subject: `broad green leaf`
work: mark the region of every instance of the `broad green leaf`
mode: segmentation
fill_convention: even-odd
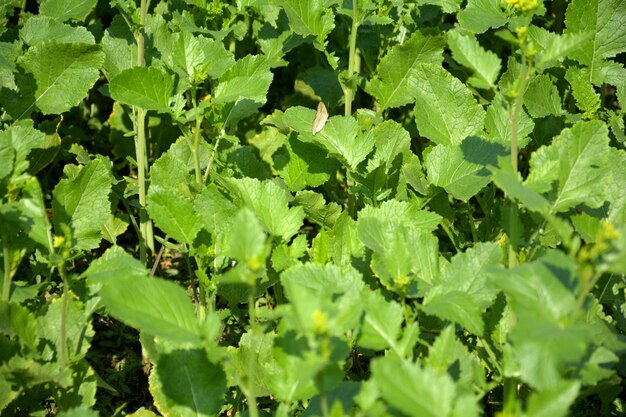
[[[0,301],[0,333],[10,337],[18,337],[21,343],[33,350],[37,350],[38,337],[37,330],[37,318],[25,307],[14,302]]]
[[[45,114],[60,114],[77,105],[87,94],[99,77],[99,71],[104,61],[104,55],[99,46],[83,43],[67,43],[55,41],[46,41],[30,48],[18,61],[25,71],[33,76],[36,84],[33,97],[26,97],[29,101],[29,107],[24,110],[24,114],[32,110],[35,106]]]
[[[106,250],[102,256],[92,261],[87,269],[81,275],[81,277],[87,277],[91,284],[95,284],[102,283],[109,279],[113,279],[118,276],[123,275],[138,277],[142,277],[146,276],[148,272],[146,268],[141,262],[125,252],[121,247],[115,246]]]
[[[265,256],[265,246],[266,236],[259,221],[251,210],[247,208],[243,208],[235,216],[232,227],[229,234],[229,244],[225,254],[247,265],[250,269],[255,270],[263,267]]]
[[[376,291],[374,292],[368,292],[364,297],[364,307],[365,313],[363,319],[363,325],[360,333],[358,342],[359,346],[371,349],[378,350],[391,349],[400,355],[398,341],[404,317],[401,305],[393,300],[386,300],[380,292]]]
[[[623,29],[623,20],[626,13],[626,4],[621,0],[573,0],[568,6],[565,19],[566,27],[565,33],[575,34],[573,33],[587,32],[591,34],[576,52],[569,55],[582,64],[589,66],[594,71],[601,66],[604,59],[613,57],[626,50],[626,33]]]
[[[418,0],[417,3],[421,5],[427,5],[425,4],[435,5],[440,7],[444,13],[452,13],[458,11],[462,0]]]
[[[386,172],[390,169],[395,158],[406,151],[410,149],[410,137],[408,132],[399,124],[392,120],[388,120],[374,127],[372,131],[375,141],[375,151],[372,157],[368,162],[367,169],[369,173],[380,166],[385,166]]]
[[[295,137],[290,137],[290,139],[272,155],[273,168],[277,171],[278,175],[283,179],[291,191],[297,191],[309,187],[316,187],[321,185],[328,181],[333,174],[338,170],[340,165],[334,158],[330,158],[316,145],[302,141]]]
[[[28,120],[20,121],[15,123],[7,129],[0,132],[0,146],[4,149],[12,149],[10,153],[14,155],[12,163],[13,165],[13,176],[17,177],[26,172],[30,165],[28,157],[33,149],[44,147],[45,138],[45,134],[37,129],[33,128],[33,122]]]
[[[442,220],[441,216],[435,213],[421,209],[415,204],[403,201],[393,200],[389,200],[376,207],[370,206],[364,207],[359,213],[359,218],[375,217],[382,221],[392,221],[404,224],[404,225],[418,229],[425,232],[432,232],[436,230]]]
[[[235,60],[231,53],[226,50],[221,42],[206,38],[202,36],[194,36],[188,32],[181,32],[174,35],[174,39],[171,58],[174,67],[180,68],[187,77],[190,83],[197,82],[203,79],[203,73],[213,78],[219,78],[230,68],[235,64]]]
[[[266,100],[266,95],[273,78],[268,62],[266,57],[259,55],[255,56],[249,55],[234,63],[220,78],[219,83],[215,89],[214,96],[214,100],[216,104],[222,104],[235,102],[246,99],[262,105]]]
[[[364,247],[357,235],[357,229],[356,222],[344,211],[337,220],[333,228],[328,234],[328,243],[330,256],[337,265],[346,265],[351,264],[353,257],[357,257],[362,254]]]
[[[579,49],[589,36],[590,32],[583,32],[575,34],[558,34],[530,24],[528,28],[528,36],[538,50],[538,55],[535,60],[537,68],[544,70],[558,65],[569,55]]]
[[[64,223],[70,226],[76,249],[88,250],[96,248],[99,244],[102,237],[101,225],[106,222],[111,210],[109,196],[112,186],[111,161],[104,157],[100,156],[81,167],[66,165],[64,171],[67,177],[59,182],[53,192],[52,206],[54,214],[54,225],[58,234],[61,230],[60,225]]]
[[[560,116],[563,112],[561,105],[561,98],[557,88],[552,82],[548,75],[541,74],[534,77],[530,82],[527,88],[524,98],[524,104],[530,115],[535,118],[545,117],[551,115]]]
[[[409,78],[408,90],[416,96],[415,115],[416,124],[421,135],[438,144],[449,145],[459,144],[467,137],[482,131],[484,124],[485,113],[483,109],[476,101],[469,89],[456,78],[439,65],[425,64],[420,64],[412,70],[414,77]]]
[[[195,211],[194,203],[191,199],[183,197],[173,190],[167,188],[163,188],[157,185],[150,186],[147,198],[147,210],[156,225],[170,237],[181,243],[191,244],[196,234],[201,227],[201,221],[199,216]]]
[[[381,110],[388,108],[398,107],[413,102],[414,96],[409,82],[415,77],[413,70],[419,63],[441,64],[443,57],[444,40],[440,37],[427,36],[417,31],[413,36],[403,44],[394,46],[381,60],[377,68],[377,76],[366,86],[366,91],[375,97]]]
[[[542,213],[547,213],[550,208],[550,202],[540,194],[536,192],[530,187],[523,183],[519,173],[513,172],[509,169],[505,169],[490,167],[490,169],[493,173],[493,181],[500,189],[504,190],[508,197],[520,202],[525,207],[530,210]]]
[[[105,58],[103,66],[103,72],[109,81],[116,77],[121,71],[132,68],[136,64],[137,48],[134,37],[126,22],[122,19],[120,15],[116,15],[110,25],[105,31],[101,41],[102,49],[105,54]]]
[[[175,349],[170,352],[160,354],[150,375],[150,391],[154,397],[155,405],[161,414],[183,417],[212,417],[217,416],[224,402],[224,395],[226,391],[226,375],[220,365],[209,361],[208,353],[203,349]]]
[[[604,203],[605,199],[607,182],[610,177],[608,169],[609,147],[608,129],[605,124],[599,121],[579,122],[572,127],[564,130],[553,141],[551,145],[540,148],[532,155],[530,163],[530,173],[525,183],[536,191],[543,192],[552,191],[551,201],[553,213],[566,211],[578,204],[584,204],[592,208],[598,207]],[[556,191],[552,185],[556,185]]]
[[[334,27],[334,16],[331,9],[327,8],[324,0],[310,0],[305,2],[298,0],[277,0],[275,3],[283,8],[287,15],[292,31],[305,37],[313,35],[316,39],[322,46],[326,37]]]
[[[62,345],[61,341],[62,337],[61,329],[62,315],[65,315],[65,332],[66,340],[65,347],[67,351],[69,363],[77,362],[84,358],[90,346],[91,341],[94,336],[94,332],[89,315],[85,310],[83,304],[79,301],[70,297],[65,308],[61,297],[56,297],[49,303],[45,315],[37,318],[37,328],[38,338],[47,340],[47,344],[53,345],[43,350],[42,355],[48,361],[52,360],[60,355]]]
[[[84,21],[87,16],[96,5],[97,0],[46,0],[42,2],[39,10],[42,15],[53,17],[57,20],[62,22],[70,20]]]
[[[626,178],[626,152],[611,147],[609,154],[609,165],[611,168],[611,176],[608,183],[607,194],[608,198],[611,203],[608,218],[613,224],[626,224],[626,194],[622,192],[623,179]]]
[[[323,195],[312,191],[303,191],[298,192],[294,200],[294,204],[302,206],[308,219],[312,221],[328,228],[332,228],[342,212],[341,208],[337,203],[333,202],[327,204]]]
[[[304,334],[328,334],[344,338],[347,331],[355,329],[359,322],[362,310],[361,303],[361,291],[364,286],[361,274],[351,267],[340,267],[331,264],[323,265],[309,263],[295,266],[282,273],[281,280],[286,295],[290,302],[291,314],[283,319],[288,321],[294,327]]]
[[[533,393],[529,396],[525,417],[564,417],[568,415],[568,410],[577,398],[580,388],[580,382],[567,381],[559,384],[552,388]]]
[[[20,37],[24,42],[30,46],[34,46],[47,41],[55,41],[65,43],[76,43],[95,44],[94,36],[84,27],[74,27],[54,19],[42,16],[35,16],[28,20],[20,31]]]
[[[251,385],[256,395],[261,396],[267,396],[272,394],[269,384],[270,376],[273,365],[273,360],[272,351],[274,339],[274,333],[263,333],[252,335],[249,331],[242,335],[237,348],[229,348],[228,353],[231,360],[224,364],[228,379],[228,385],[242,384]]]
[[[430,153],[426,155],[424,163],[430,183],[444,188],[453,196],[463,201],[467,201],[491,181],[491,176],[486,167],[490,165],[495,166],[497,156],[505,154],[505,150],[502,145],[490,142],[484,139],[472,136],[467,138],[459,145],[448,146],[440,145],[435,146]]]
[[[498,28],[506,24],[508,19],[503,9],[504,2],[501,0],[468,0],[466,7],[458,13],[457,18],[461,27],[474,33],[482,33],[491,28]]]
[[[434,342],[430,347],[428,356],[425,360],[426,365],[442,372],[446,372],[454,378],[459,396],[466,394],[474,394],[476,387],[485,387],[485,371],[478,356],[459,340],[455,335],[455,325],[449,325],[439,334]]]
[[[122,71],[110,80],[109,87],[112,98],[124,104],[135,106],[148,110],[153,110],[164,113],[169,112],[170,109],[169,104],[173,91],[174,83],[174,78],[170,75],[154,67],[132,67]]]
[[[313,136],[311,130],[315,115],[313,110],[297,106],[289,108],[285,113],[283,119],[286,125],[300,133],[300,137],[308,142],[313,141],[322,146],[332,155],[337,157],[352,170],[356,171],[358,166],[374,148],[375,136],[370,132],[360,132],[357,120],[352,117],[334,116],[329,119],[320,132]]]
[[[565,75],[566,80],[569,82],[572,88],[572,94],[576,102],[577,107],[588,115],[596,113],[601,104],[599,95],[594,88],[590,81],[590,75],[588,70],[575,67],[569,67]]]
[[[567,327],[550,323],[540,320],[530,320],[520,319],[513,329],[510,335],[514,348],[513,354],[520,367],[521,379],[532,387],[539,390],[551,389],[565,381],[582,365],[582,361],[593,342],[592,335],[588,326],[580,325],[571,325]]]
[[[135,276],[121,272],[116,276],[103,279],[100,294],[102,301],[112,315],[129,325],[155,336],[176,342],[200,342],[204,336],[203,332],[195,315],[193,306],[185,290],[176,284],[159,278]]]
[[[36,248],[44,254],[53,253],[53,246],[51,228],[45,206],[43,192],[37,178],[31,177],[23,185],[21,197],[18,201],[0,206],[0,221],[2,225],[0,236],[4,241],[5,247],[20,250],[31,250]]]
[[[14,74],[16,67],[15,62],[21,53],[21,46],[17,43],[0,42],[0,89],[5,88],[11,90],[15,90],[17,87]]]
[[[459,324],[471,333],[481,336],[484,329],[484,324],[481,316],[483,312],[479,306],[477,301],[473,295],[460,291],[444,289],[437,286],[434,290],[430,291],[424,299],[422,307],[423,311],[430,315],[433,315],[445,320],[449,320]]]
[[[289,201],[291,197],[287,191],[281,188],[273,182],[269,181],[260,182],[259,180],[251,178],[245,178],[239,179],[231,178],[226,180],[242,203],[252,209],[266,229],[271,234],[280,237],[285,241],[297,233],[302,224],[304,217],[304,210],[300,207],[289,208]]]
[[[386,356],[372,361],[372,378],[376,383],[381,392],[383,398],[392,406],[411,416],[432,417],[448,416],[451,412],[456,395],[455,385],[449,376],[445,373],[440,373],[429,367],[425,367],[391,356]]]
[[[503,290],[514,313],[530,322],[542,322],[546,324],[557,324],[576,308],[576,295],[574,288],[576,280],[575,265],[572,260],[558,252],[550,252],[549,254],[536,261],[523,264],[515,268],[505,269],[501,267],[489,269],[488,273],[492,284]]]
[[[495,53],[486,50],[482,47],[474,36],[468,35],[464,35],[457,31],[449,31],[447,35],[448,44],[452,52],[453,59],[473,72],[473,75],[467,80],[468,84],[481,89],[493,89],[501,68],[501,62],[499,58]]]
[[[510,148],[512,139],[512,129],[506,104],[503,97],[499,96],[493,100],[486,113],[485,128],[489,136],[492,141],[500,143],[508,149]],[[529,135],[533,132],[535,124],[532,118],[522,109],[518,122],[518,149],[523,149],[530,141]]]

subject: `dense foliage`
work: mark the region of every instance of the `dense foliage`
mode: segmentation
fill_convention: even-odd
[[[626,339],[626,157],[623,106],[626,101],[626,0],[182,0],[153,2],[126,0],[3,0],[0,4],[0,266],[0,413],[4,416],[302,416],[537,417],[625,415]]]

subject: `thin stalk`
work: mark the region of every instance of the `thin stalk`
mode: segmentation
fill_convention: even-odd
[[[67,355],[67,347],[66,332],[67,314],[69,291],[68,287],[69,287],[66,275],[65,266],[64,262],[57,267],[62,278],[63,285],[62,302],[62,310],[60,322],[60,367],[62,371],[66,368],[68,360]]]
[[[247,366],[248,364],[248,380],[243,391],[247,399],[249,416],[252,417],[258,417],[258,411],[255,392],[252,381],[252,375],[254,374],[255,358],[252,351],[248,355]],[[255,345],[256,334],[258,330],[256,321],[255,300],[256,286],[254,281],[252,281],[248,300],[250,327],[250,346],[252,349]]]
[[[352,0],[352,24],[350,38],[348,69],[348,85],[345,90],[345,116],[350,116],[352,113],[352,104],[354,93],[352,86],[352,77],[355,72],[356,62],[356,41],[359,23],[358,8],[358,0]]]
[[[7,302],[9,301],[10,292],[12,277],[11,265],[10,252],[6,245],[4,245],[3,250],[4,268],[4,272],[2,294],[2,301]]]
[[[196,184],[202,184],[202,176],[200,164],[200,148],[201,132],[201,128],[203,117],[199,112],[196,100],[197,91],[194,87],[192,90],[192,104],[194,109],[195,117],[194,142],[193,140],[194,166]]]
[[[136,111],[136,156],[138,173],[139,201],[140,205],[139,209],[140,225],[140,261],[145,264],[147,260],[147,249],[154,251],[154,241],[152,223],[146,211],[146,191],[148,167],[146,137],[145,126],[146,110],[139,108]],[[146,21],[146,17],[148,5],[148,0],[141,0],[140,19],[141,27],[137,33],[136,38],[138,49],[138,66],[142,67],[145,66],[145,41],[143,33]]]

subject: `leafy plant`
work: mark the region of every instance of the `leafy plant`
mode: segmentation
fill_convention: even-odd
[[[261,416],[549,416],[622,415],[626,316],[626,161],[623,107],[626,85],[624,20],[626,5],[622,0],[455,0],[379,1],[295,0],[112,2],[43,0],[39,2],[6,1],[0,7],[0,234],[2,285],[0,304],[0,410],[3,415]],[[329,119],[312,129],[319,101],[328,108]]]

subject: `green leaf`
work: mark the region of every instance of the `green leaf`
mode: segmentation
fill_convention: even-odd
[[[37,350],[38,335],[37,334],[37,319],[28,309],[16,303],[12,302],[0,301],[0,333],[10,337],[18,336],[20,344],[23,344],[33,350]]]
[[[321,185],[328,181],[332,174],[336,173],[340,165],[334,158],[329,158],[325,152],[321,151],[317,145],[301,141],[297,138],[292,136],[289,140],[272,155],[273,167],[281,178],[284,179],[286,184],[291,191],[298,191],[308,187],[316,187]]]
[[[512,140],[512,128],[504,97],[498,96],[487,109],[485,123],[485,128],[491,140],[502,144],[505,148],[510,149],[510,145]],[[518,148],[523,149],[530,141],[529,135],[532,133],[535,126],[533,119],[522,109],[518,122]]]
[[[156,185],[152,185],[149,190],[147,198],[147,210],[156,225],[170,237],[182,243],[191,244],[196,234],[201,227],[201,220],[195,210],[194,204],[192,200],[183,196],[181,197],[176,191]]]
[[[620,0],[574,0],[569,4],[566,14],[566,33],[572,34],[584,32],[589,32],[592,36],[588,36],[575,53],[569,55],[577,61],[594,69],[602,66],[602,61],[607,58],[613,57],[626,50],[626,34],[623,30],[623,19],[626,14],[626,4]]]
[[[312,0],[304,2],[297,0],[278,0],[274,3],[284,9],[288,17],[291,29],[296,33],[305,37],[313,35],[319,44],[323,45],[326,37],[334,27],[334,15],[331,9],[328,8],[323,0]]]
[[[204,337],[198,321],[195,315],[193,306],[185,290],[174,283],[159,278],[134,276],[120,272],[120,274],[102,281],[102,286],[100,293],[102,301],[112,315],[129,325],[155,336],[176,342],[200,342]]]
[[[443,57],[444,40],[440,37],[427,36],[418,31],[413,36],[403,44],[394,46],[381,60],[377,68],[377,75],[366,87],[366,91],[375,97],[381,110],[397,107],[414,102],[414,97],[410,87],[411,80],[415,77],[414,68],[421,63],[441,64]]]
[[[257,56],[249,55],[234,63],[220,78],[220,82],[215,89],[214,96],[214,100],[216,104],[222,104],[235,102],[241,100],[247,99],[259,104],[265,103],[268,90],[273,78],[268,62],[266,57],[259,55]]]
[[[529,84],[524,97],[524,104],[530,115],[535,118],[545,117],[551,115],[557,116],[562,114],[563,110],[561,106],[561,98],[557,88],[551,81],[549,76],[541,74],[534,77]]]
[[[20,31],[20,36],[23,41],[30,46],[34,46],[47,41],[53,41],[65,43],[76,43],[95,44],[95,37],[84,27],[74,27],[54,19],[42,16],[35,16],[28,20]]]
[[[467,293],[459,291],[452,291],[445,289],[435,288],[425,297],[422,308],[427,314],[436,316],[445,320],[450,320],[459,324],[471,333],[481,336],[484,329],[484,324],[481,316],[483,312],[474,297]]]
[[[582,69],[575,67],[569,67],[565,75],[566,80],[569,82],[572,88],[572,93],[576,102],[577,107],[584,112],[589,115],[596,113],[601,104],[599,94],[595,91],[594,87],[590,81],[590,70]]]
[[[421,134],[437,144],[450,145],[459,144],[467,137],[482,131],[484,124],[485,113],[481,106],[477,103],[469,89],[443,68],[437,65],[427,64],[419,64],[414,70],[414,77],[410,78],[408,88],[416,96],[415,115],[416,125]]]
[[[265,257],[265,246],[266,236],[259,221],[252,211],[247,208],[243,208],[235,216],[229,236],[229,244],[227,249],[224,254],[233,258],[253,269],[260,268]]]
[[[25,71],[33,76],[36,82],[36,87],[32,100],[28,104],[28,108],[24,110],[24,114],[36,106],[45,114],[60,114],[79,104],[97,80],[99,76],[99,70],[102,66],[104,61],[104,55],[99,46],[85,43],[66,43],[55,41],[46,41],[30,48],[18,61]],[[29,96],[24,99],[31,100]]]
[[[81,405],[81,406],[68,409],[57,414],[60,417],[97,417],[99,416],[98,412],[91,409],[85,405]]]
[[[103,51],[105,54],[105,58],[103,66],[103,72],[109,81],[116,77],[122,71],[133,67],[135,62],[134,58],[137,56],[137,46],[132,32],[126,23],[120,15],[115,15],[110,25],[105,31],[101,41]]]
[[[281,188],[273,182],[269,181],[260,182],[259,180],[251,178],[245,178],[239,179],[231,178],[227,180],[229,185],[233,187],[234,192],[244,205],[251,208],[269,233],[279,237],[286,241],[298,231],[302,224],[304,216],[304,212],[301,207],[289,208],[289,201],[291,197],[288,192]]]
[[[375,152],[368,161],[367,169],[370,173],[380,166],[384,166],[386,172],[391,168],[392,164],[397,156],[409,150],[411,141],[409,133],[399,124],[392,120],[387,120],[371,129],[375,140]]]
[[[212,78],[218,78],[236,63],[232,53],[226,50],[221,42],[206,38],[202,36],[194,36],[188,32],[182,32],[174,35],[173,46],[171,53],[171,59],[173,66],[179,68],[187,77],[189,82],[196,82],[202,79],[202,74],[206,74]]]
[[[608,173],[609,143],[608,130],[605,124],[599,121],[577,122],[572,128],[565,129],[554,140],[551,145],[539,148],[532,156],[530,162],[530,173],[525,183],[536,191],[542,192],[553,191],[551,201],[553,213],[566,211],[578,204],[584,204],[589,207],[594,208],[601,206],[605,201],[607,182],[610,177]],[[554,191],[553,182],[556,187]]]
[[[491,0],[468,0],[466,7],[458,13],[457,18],[461,27],[474,33],[482,33],[491,28],[497,28],[505,25],[508,19],[502,7],[504,2]]]
[[[312,221],[328,228],[332,228],[342,212],[341,208],[337,203],[333,202],[327,205],[323,195],[312,191],[302,191],[298,192],[294,200],[294,204],[302,206],[308,219]]]
[[[5,88],[9,90],[13,90],[17,89],[17,85],[15,83],[15,78],[14,73],[16,69],[15,62],[21,53],[21,46],[17,43],[0,42],[0,89]]]
[[[87,277],[91,284],[98,284],[121,275],[136,277],[143,277],[147,275],[148,271],[141,262],[125,252],[121,247],[115,246],[106,250],[104,254],[90,263],[89,267],[81,274],[81,277]]]
[[[486,51],[479,43],[475,37],[470,35],[464,35],[457,31],[448,31],[447,36],[448,44],[452,52],[453,59],[462,65],[472,70],[473,75],[466,81],[471,85],[477,88],[484,89],[493,89],[501,68],[501,62],[498,56],[494,53],[490,51]]]
[[[409,415],[418,415],[422,417],[438,417],[450,415],[456,394],[455,384],[446,373],[440,373],[429,367],[422,367],[417,364],[402,360],[390,355],[383,358],[378,358],[372,361],[372,378],[376,383],[387,403]]]
[[[294,313],[282,318],[304,334],[328,334],[344,338],[347,331],[355,329],[359,322],[362,310],[361,303],[361,291],[364,286],[361,274],[351,267],[340,267],[331,264],[323,265],[309,263],[295,266],[282,273],[281,279],[286,295],[290,302],[289,307]]]
[[[169,103],[173,92],[174,80],[172,76],[154,67],[133,67],[122,71],[110,80],[109,87],[112,98],[124,104],[135,106],[148,110],[154,110],[159,112],[166,113],[170,110]]]
[[[565,417],[568,413],[569,408],[573,404],[577,397],[580,389],[580,383],[568,381],[559,384],[555,387],[538,392],[532,393],[529,398],[526,413],[526,417]]]
[[[96,5],[97,0],[45,0],[41,5],[39,11],[43,15],[52,17],[62,22],[70,20],[84,21],[87,16]]]
[[[360,333],[358,342],[359,346],[376,350],[393,349],[396,353],[400,354],[400,347],[398,342],[398,338],[401,332],[401,328],[404,318],[402,307],[400,304],[392,300],[386,300],[379,291],[366,293],[364,297],[364,306],[365,314],[363,318],[363,325]]]
[[[588,40],[590,33],[586,32],[574,34],[558,34],[530,24],[528,28],[528,36],[532,41],[538,51],[538,55],[535,61],[538,68],[544,70],[559,65],[564,59],[583,46],[581,45]]]
[[[466,138],[460,145],[449,146],[437,145],[426,155],[424,164],[428,174],[428,179],[432,184],[443,187],[453,196],[463,201],[467,201],[491,181],[491,176],[486,167],[490,165],[496,165],[496,159],[498,155],[504,155],[505,149],[500,145],[475,136]]]
[[[160,353],[157,361],[150,375],[150,390],[154,398],[155,404],[161,414],[184,417],[212,417],[217,416],[224,401],[224,395],[226,391],[226,375],[220,365],[209,361],[207,352],[203,349],[175,349],[170,352]]]
[[[67,177],[59,182],[53,192],[52,209],[53,207],[55,230],[60,233],[62,224],[68,224],[72,232],[72,238],[76,241],[75,248],[85,250],[93,249],[98,246],[102,237],[101,226],[107,219],[110,213],[110,205],[109,196],[112,187],[111,162],[105,157],[100,156],[83,166],[66,166],[64,171]]]

